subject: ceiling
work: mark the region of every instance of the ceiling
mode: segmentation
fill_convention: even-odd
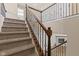
[[[41,11],[45,9],[51,5],[55,3],[27,3],[27,5],[31,7]],[[18,3],[18,6],[22,8],[26,6],[26,4],[24,3]]]
[[[49,6],[55,3],[28,3],[27,5],[31,7],[41,11],[48,7]]]

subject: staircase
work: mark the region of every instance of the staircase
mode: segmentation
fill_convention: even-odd
[[[0,55],[3,56],[34,56],[38,54],[35,53],[35,49],[33,43],[32,45],[32,40],[30,36],[30,31],[29,33],[28,29],[27,25],[26,25],[24,20],[20,20],[8,18],[5,18],[3,23],[2,30],[0,33]]]

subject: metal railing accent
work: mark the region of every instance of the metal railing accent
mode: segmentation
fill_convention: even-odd
[[[1,3],[1,9],[0,7],[1,11],[1,15],[4,17],[6,17],[6,12],[7,12],[5,8],[4,3]]]
[[[54,56],[66,56],[66,45],[67,41],[64,41],[64,42],[56,46],[51,49],[53,57]]]

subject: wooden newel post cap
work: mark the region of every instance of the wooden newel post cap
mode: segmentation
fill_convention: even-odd
[[[47,33],[50,38],[52,36],[52,32],[51,27],[48,27]]]

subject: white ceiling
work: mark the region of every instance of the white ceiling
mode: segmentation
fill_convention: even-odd
[[[41,11],[48,7],[49,6],[53,4],[54,3],[28,3],[27,5],[36,9]]]
[[[55,3],[27,3],[27,5],[31,7],[41,11],[48,7],[49,6]],[[18,6],[22,8],[24,8],[26,6],[25,3],[18,3]]]

